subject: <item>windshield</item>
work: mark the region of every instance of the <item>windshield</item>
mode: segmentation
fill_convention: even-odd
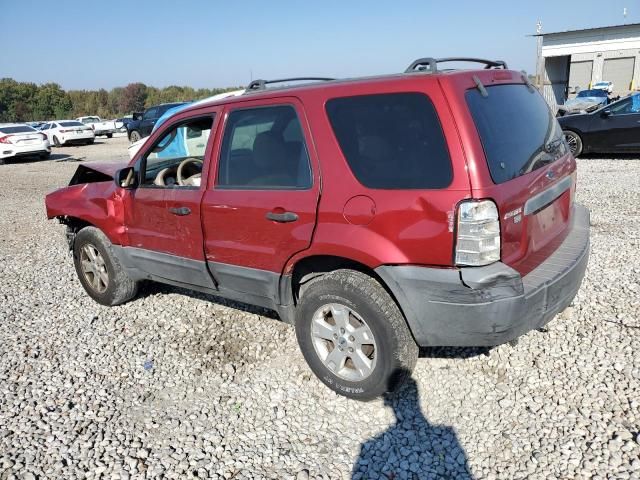
[[[85,123],[93,123],[100,122],[100,118],[96,117],[85,117],[84,120]]]
[[[76,121],[66,121],[62,122],[59,122],[59,125],[63,127],[75,127],[79,126],[84,127],[84,124],[81,123]]]
[[[488,96],[484,97],[477,88],[466,92],[466,99],[480,137],[493,181],[497,183],[503,183],[549,164],[567,153],[566,145],[563,139],[562,130],[542,96],[536,91],[522,84],[487,86]]]
[[[595,89],[591,89],[589,90],[584,90],[578,93],[577,97],[579,98],[590,97],[606,97],[608,96],[606,91],[604,90]]]
[[[36,130],[29,126],[25,125],[23,126],[0,127],[0,133],[6,134],[25,133],[31,133],[36,132]]]

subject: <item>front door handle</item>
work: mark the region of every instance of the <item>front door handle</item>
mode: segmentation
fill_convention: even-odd
[[[266,215],[266,219],[282,223],[286,223],[293,222],[298,220],[298,216],[296,213],[290,212],[277,213],[273,212],[268,212]]]
[[[191,210],[187,207],[177,207],[179,208],[171,207],[173,208],[169,208],[169,212],[175,215],[180,216],[185,216],[190,214]]]

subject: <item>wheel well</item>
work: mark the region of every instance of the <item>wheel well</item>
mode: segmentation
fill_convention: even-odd
[[[373,269],[359,262],[344,257],[325,255],[317,255],[304,258],[296,263],[293,270],[291,282],[292,293],[294,301],[297,305],[300,295],[300,291],[302,286],[314,278],[333,271],[341,269],[349,269],[361,272],[375,279],[393,296],[383,280],[377,275]]]
[[[84,220],[75,217],[67,216],[57,218],[63,224],[67,226],[66,235],[70,250],[73,250],[74,241],[76,236],[79,231],[86,227],[94,226],[94,225]]]

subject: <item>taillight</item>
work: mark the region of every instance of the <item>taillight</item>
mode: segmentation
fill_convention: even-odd
[[[478,266],[483,266],[500,260],[500,251],[501,247],[499,215],[496,204],[490,200],[470,200],[459,203],[457,217],[457,233],[455,253],[455,265]]]
[[[58,133],[64,133],[71,132],[71,130],[66,130],[62,129],[58,131],[60,132]]]
[[[0,143],[6,144],[10,144],[11,142],[10,143],[9,138],[13,135],[5,135],[7,136],[0,137]]]
[[[43,140],[48,140],[48,136],[47,138],[46,134],[42,133],[40,135],[42,136]]]

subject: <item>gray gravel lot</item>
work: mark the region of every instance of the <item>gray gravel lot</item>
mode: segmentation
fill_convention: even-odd
[[[299,478],[421,479],[426,478],[640,478],[640,160],[587,159],[579,161],[578,199],[592,211],[592,255],[586,278],[573,306],[553,321],[545,332],[530,332],[514,347],[507,345],[487,351],[476,349],[425,349],[409,385],[396,397],[363,404],[337,396],[313,376],[298,350],[293,329],[277,321],[270,312],[167,286],[146,285],[136,301],[110,309],[94,303],[82,290],[66,248],[63,227],[45,218],[44,194],[67,183],[81,158],[89,161],[126,158],[127,138],[99,139],[94,146],[57,148],[49,161],[0,165],[0,367],[0,480],[7,478]]]

